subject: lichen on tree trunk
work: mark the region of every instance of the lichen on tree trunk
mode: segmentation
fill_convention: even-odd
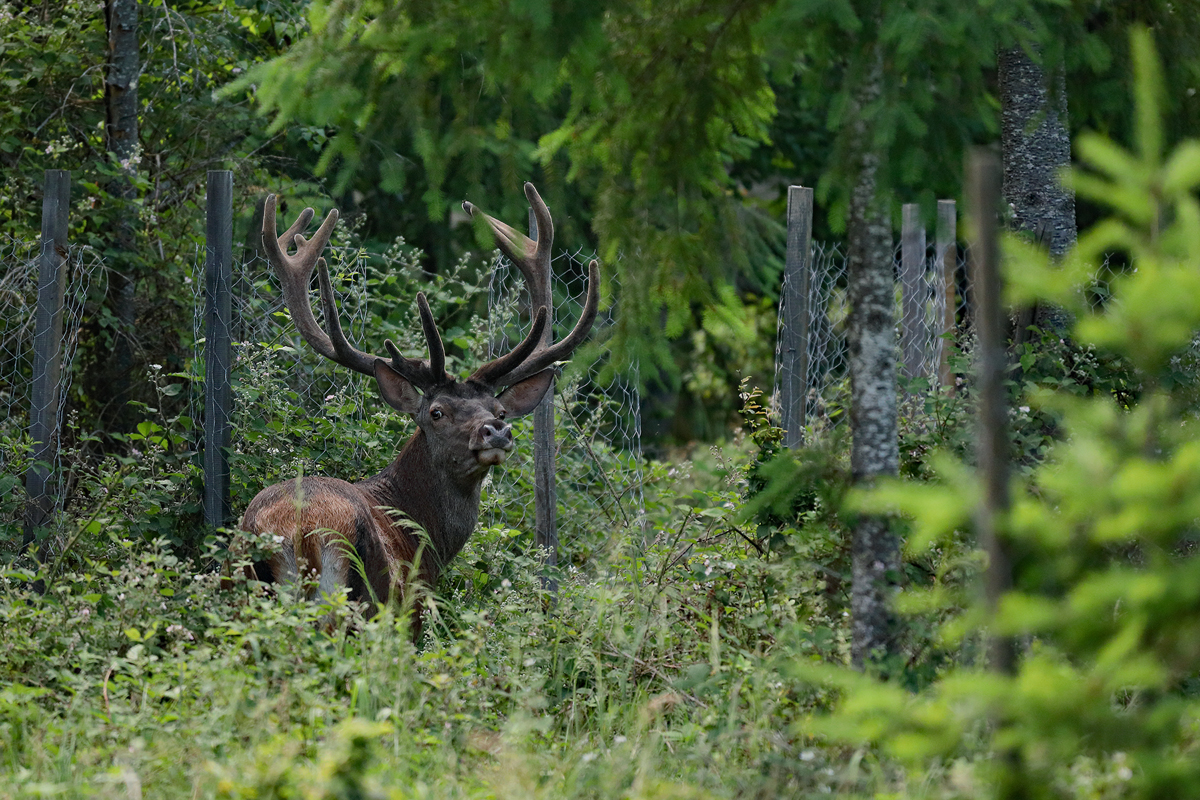
[[[878,96],[882,79],[882,65],[877,59],[858,94],[854,124],[855,182],[849,207],[848,242],[849,345],[851,389],[852,472],[856,485],[870,484],[879,476],[898,474],[895,305],[892,235],[889,219],[876,191],[881,158],[871,145],[870,126],[863,113]],[[856,524],[852,543],[852,661],[858,669],[890,650],[893,628],[890,606],[899,564],[899,545],[887,518],[863,515]]]
[[[1011,210],[1013,228],[1033,232],[1044,219],[1048,228],[1050,251],[1059,256],[1073,246],[1076,240],[1074,195],[1059,181],[1059,171],[1070,164],[1070,138],[1067,126],[1067,109],[1064,77],[1061,71],[1056,72],[1055,92],[1051,94],[1043,68],[1020,48],[1001,50],[998,59],[998,73],[1001,104],[1001,139],[1003,166],[1003,194]]]

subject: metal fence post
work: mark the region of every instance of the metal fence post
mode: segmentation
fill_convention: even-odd
[[[534,478],[535,484],[535,538],[537,546],[545,551],[544,566],[554,568],[558,564],[557,505],[555,478],[555,417],[554,404],[555,382],[552,382],[549,390],[534,412],[533,419]],[[553,288],[549,290],[550,297],[549,318],[543,337],[543,343],[548,346],[554,342]],[[537,223],[531,208],[529,214],[530,238],[537,242],[538,236]],[[543,586],[553,593],[557,592],[557,581],[551,575],[543,576]],[[545,275],[547,287],[551,286],[551,274]]]
[[[902,319],[901,350],[905,377],[910,380],[922,376],[927,331],[925,307],[928,293],[925,288],[925,231],[921,221],[919,204],[903,204],[902,211],[901,278],[902,294]]]
[[[228,454],[231,438],[231,269],[232,243],[232,172],[225,170],[208,171],[207,184],[206,267],[205,354],[205,442],[203,463],[205,480],[204,511],[206,524],[212,528],[224,526],[229,518],[230,502],[230,476]]]
[[[806,414],[808,358],[808,345],[810,326],[809,300],[812,247],[813,188],[794,185],[788,187],[787,226],[787,246],[783,290],[784,322],[780,335],[779,357],[782,361],[782,377],[780,393],[781,425],[785,431],[785,446],[795,449],[802,445]]]
[[[65,266],[67,256],[70,173],[64,170],[46,170],[45,175],[37,304],[34,323],[33,379],[30,403],[30,436],[33,443],[33,462],[26,472],[26,489],[29,499],[24,522],[23,548],[36,543],[39,531],[50,523],[56,500],[56,490],[51,470],[57,458],[61,367],[63,352],[63,303],[67,273]],[[36,553],[39,560],[45,560],[45,546],[38,546]]]
[[[953,333],[956,329],[956,313],[957,309],[956,286],[957,253],[956,206],[955,200],[938,200],[937,207],[936,250],[937,256],[935,263],[941,267],[944,304],[944,313],[940,334]],[[950,366],[951,342],[941,338],[939,366],[939,382],[943,390],[953,394],[955,387],[955,377]]]

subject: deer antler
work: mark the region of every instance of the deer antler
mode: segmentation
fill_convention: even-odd
[[[552,245],[554,229],[551,214],[532,183],[526,182],[524,188],[537,224],[538,238],[536,242],[504,223],[480,211],[468,201],[463,203],[464,210],[473,217],[478,212],[491,228],[501,251],[518,266],[530,290],[533,309],[537,309],[534,328],[544,312],[553,307],[550,282]],[[525,342],[511,352],[478,368],[471,378],[497,387],[512,385],[568,357],[590,332],[598,310],[599,268],[596,259],[589,263],[588,292],[580,318],[571,333],[555,344],[547,331],[534,338],[532,329]],[[532,337],[536,344],[527,351],[521,351]]]
[[[331,210],[312,239],[307,241],[302,234],[314,216],[313,208],[304,209],[289,229],[276,239],[276,197],[270,194],[265,202],[263,229],[268,258],[281,282],[286,304],[301,335],[319,354],[341,365],[367,375],[374,375],[374,363],[378,357],[352,347],[344,334],[326,261],[321,255],[338,220],[338,210]],[[392,341],[385,341],[393,369],[418,388],[424,389],[453,380],[445,371],[445,352],[441,337],[424,293],[418,293],[417,304],[429,354],[428,361],[404,357]],[[511,354],[497,362],[522,361],[534,350],[546,327],[547,316],[543,309],[538,315],[528,336]],[[309,299],[309,286],[314,266],[317,270],[323,314],[329,329],[327,334],[315,320]],[[296,243],[296,255],[288,256],[287,250]]]

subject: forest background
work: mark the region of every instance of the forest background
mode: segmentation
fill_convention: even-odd
[[[87,464],[41,598],[28,591],[34,568],[18,561],[3,574],[0,734],[4,795],[296,797],[431,796],[772,796],[835,792],[868,796],[1189,796],[1196,785],[1196,507],[1197,212],[1200,8],[1193,3],[686,2],[191,2],[11,3],[0,9],[0,69],[10,101],[0,112],[1,232],[22,242],[36,239],[43,169],[72,170],[71,240],[98,250],[109,270],[104,295],[89,298],[69,409],[71,457]],[[286,199],[288,218],[304,205],[341,208],[349,219],[343,242],[412,265],[450,301],[436,309],[464,332],[453,359],[471,354],[483,264],[492,242],[456,212],[462,198],[507,220],[525,219],[522,180],[536,182],[555,214],[560,243],[598,252],[622,286],[613,358],[641,364],[649,453],[644,519],[581,535],[566,551],[559,595],[549,597],[527,532],[504,515],[479,531],[444,582],[422,642],[412,645],[404,615],[361,620],[343,597],[284,604],[246,587],[219,594],[196,520],[196,475],[177,382],[194,350],[192,269],[202,245],[206,170],[234,170],[236,237],[255,254],[258,204],[268,190]],[[1012,562],[1009,584],[985,597],[978,589],[989,558],[972,513],[980,501],[972,446],[977,406],[968,358],[957,397],[932,392],[900,409],[896,468],[908,482],[861,493],[845,437],[788,455],[754,385],[769,386],[787,185],[816,184],[818,239],[896,227],[900,203],[960,196],[967,148],[997,141],[1010,107],[998,62],[1017,52],[1040,72],[1087,168],[1074,174],[1081,245],[1061,262],[1016,236],[1004,248],[1013,305],[1044,301],[1071,314],[1013,347],[1008,391],[1014,513],[998,524]],[[298,462],[318,423],[297,419],[266,358],[242,390],[240,502]],[[881,652],[855,651],[852,538],[870,518],[883,519],[903,546],[886,578],[899,592]],[[347,449],[394,439],[397,423],[370,416],[319,431]],[[1120,303],[1089,305],[1101,263]],[[22,472],[22,443],[6,438],[6,487]],[[371,318],[390,332],[407,325],[382,297]],[[367,471],[392,455],[383,445],[355,469]],[[997,660],[993,643],[1002,636],[1019,656]],[[1027,198],[1006,197],[1014,228]],[[316,620],[350,619],[328,636]]]
[[[0,123],[0,230],[21,241],[37,237],[41,175],[46,168],[71,169],[84,189],[73,197],[71,240],[99,248],[114,276],[82,343],[85,378],[72,398],[94,430],[128,430],[134,415],[121,414],[127,399],[146,401],[145,364],[180,369],[192,337],[185,269],[201,245],[204,175],[211,168],[235,170],[235,238],[255,250],[256,208],[267,191],[280,194],[289,208],[337,206],[368,248],[381,251],[401,236],[431,274],[448,271],[466,251],[489,252],[491,241],[467,224],[459,206],[464,198],[506,219],[524,219],[523,180],[534,180],[555,212],[564,246],[597,252],[620,273],[623,305],[613,349],[624,359],[637,359],[650,392],[643,427],[654,453],[672,444],[721,439],[737,421],[737,384],[744,375],[770,386],[774,305],[780,287],[786,186],[795,183],[818,186],[816,239],[844,237],[853,167],[852,116],[869,61],[885,50],[889,66],[877,97],[862,109],[884,158],[880,191],[896,224],[901,202],[918,202],[932,216],[935,199],[959,195],[964,148],[998,138],[1000,97],[994,57],[1000,47],[1036,47],[1064,75],[1071,131],[1096,130],[1121,138],[1130,131],[1125,28],[1138,20],[1154,26],[1167,64],[1166,121],[1171,134],[1195,129],[1200,103],[1195,97],[1194,8],[1176,3],[997,3],[961,9],[942,3],[616,3],[439,4],[238,2],[141,3],[136,37],[113,38],[100,5],[9,3],[4,10],[3,68],[8,101]],[[136,115],[118,114],[109,49],[136,47]]]

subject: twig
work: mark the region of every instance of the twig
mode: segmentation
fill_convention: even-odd
[[[665,674],[652,664],[636,657],[625,654],[611,648],[601,650],[603,654],[627,660],[644,669],[649,673],[672,688],[676,692],[686,699],[703,708],[708,708],[708,704],[698,698],[671,685],[671,682]],[[677,669],[679,665],[668,665]]]
[[[113,671],[112,665],[110,665],[105,674],[103,679],[102,696],[105,711],[106,715],[110,713],[110,709],[108,693],[108,683]]]

